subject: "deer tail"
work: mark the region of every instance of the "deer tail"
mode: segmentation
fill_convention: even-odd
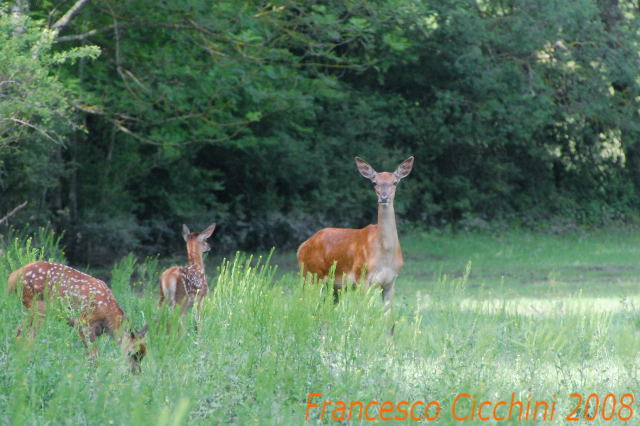
[[[17,286],[18,280],[21,279],[24,271],[24,267],[23,267],[14,271],[9,275],[7,284],[8,292],[11,293],[15,291]]]
[[[163,287],[164,285],[162,277],[160,279],[160,292],[159,305],[163,305],[165,298],[164,293],[164,289]]]

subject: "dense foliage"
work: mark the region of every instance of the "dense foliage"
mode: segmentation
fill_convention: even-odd
[[[575,0],[551,3],[541,0],[459,0],[235,1],[125,1],[88,2],[66,25],[58,25],[64,13],[76,3],[8,2],[0,17],[0,216],[25,200],[31,203],[11,220],[14,225],[50,223],[64,231],[69,257],[77,261],[107,261],[131,250],[150,253],[180,247],[179,224],[185,222],[194,228],[218,221],[217,243],[221,247],[295,246],[321,225],[361,226],[374,219],[375,207],[371,188],[355,171],[353,155],[361,155],[380,170],[392,168],[410,154],[417,156],[414,171],[399,190],[395,206],[402,220],[430,226],[500,220],[530,222],[561,216],[582,222],[632,217],[639,204],[640,151],[638,145],[639,12],[633,2],[613,0]],[[14,4],[20,4],[25,16],[16,21]]]

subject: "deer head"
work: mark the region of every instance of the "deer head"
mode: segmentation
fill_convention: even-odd
[[[210,246],[206,241],[212,234],[215,230],[216,224],[214,223],[201,232],[199,233],[190,231],[187,225],[183,224],[183,237],[187,245],[188,251],[198,252],[203,253],[208,251],[212,248]]]
[[[374,183],[375,189],[378,199],[378,203],[384,205],[393,204],[397,184],[411,172],[414,160],[413,155],[401,163],[394,172],[377,172],[364,160],[358,157],[355,158],[357,167],[362,176],[370,180]]]
[[[133,329],[127,337],[126,342],[126,348],[130,364],[130,371],[135,374],[140,373],[141,369],[140,365],[142,360],[146,354],[146,347],[144,340],[148,330],[148,324],[145,324],[142,329]]]

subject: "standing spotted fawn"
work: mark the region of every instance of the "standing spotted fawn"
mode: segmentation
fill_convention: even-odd
[[[8,286],[9,292],[14,291],[18,284],[22,284],[22,303],[27,308],[34,309],[34,315],[45,315],[45,302],[56,299],[79,313],[79,320],[70,316],[68,320],[69,324],[76,327],[84,345],[87,347],[86,339],[87,333],[91,343],[106,331],[111,337],[118,338],[123,349],[129,356],[131,372],[140,372],[140,363],[146,353],[146,346],[141,341],[144,337],[148,327],[128,333],[121,331],[125,318],[123,312],[108,286],[102,281],[63,264],[40,261],[36,261],[28,264],[11,273],[8,279]],[[93,346],[93,354],[97,357],[97,347]]]
[[[166,300],[174,307],[178,304],[182,304],[181,313],[193,305],[196,298],[198,303],[198,311],[202,300],[208,293],[209,290],[202,258],[202,253],[210,250],[210,246],[206,241],[214,231],[216,224],[213,224],[200,233],[191,232],[187,226],[183,224],[183,237],[186,243],[188,258],[188,266],[184,267],[176,266],[166,269],[162,274],[160,278],[161,289],[160,298],[161,305]]]

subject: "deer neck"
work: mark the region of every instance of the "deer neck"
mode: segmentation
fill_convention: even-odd
[[[188,260],[189,266],[195,267],[200,272],[204,273],[204,267],[203,263],[202,254],[199,250],[189,250],[188,253]]]
[[[108,321],[108,326],[109,332],[112,337],[117,337],[121,344],[122,344],[125,338],[125,334],[123,332],[122,328],[125,318],[124,314],[120,308],[118,307],[116,311],[114,312],[112,317]]]
[[[378,221],[380,245],[384,252],[393,252],[399,244],[394,208],[392,203],[384,204],[378,203]]]

